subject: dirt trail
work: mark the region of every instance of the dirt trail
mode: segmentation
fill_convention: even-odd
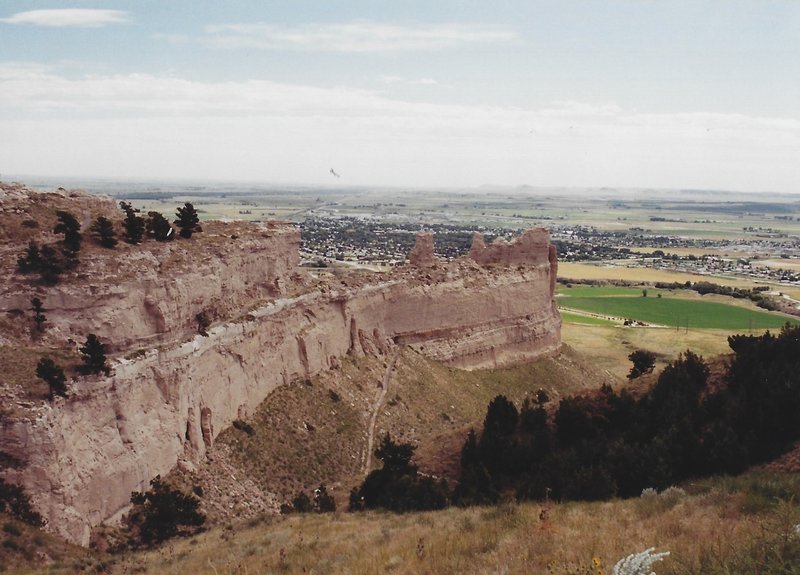
[[[393,353],[384,373],[382,380],[382,388],[373,408],[368,429],[368,435],[365,456],[364,454],[362,472],[365,477],[369,473],[372,460],[375,429],[378,415],[388,390],[394,368],[398,358],[401,352],[401,348],[397,348]]]

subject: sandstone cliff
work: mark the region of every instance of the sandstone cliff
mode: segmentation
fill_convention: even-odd
[[[214,231],[190,248],[179,245],[131,247],[122,266],[141,260],[137,273],[112,276],[108,262],[94,262],[104,280],[70,281],[47,290],[46,296],[54,324],[48,338],[92,332],[108,338],[118,350],[140,350],[115,355],[111,377],[83,377],[72,383],[70,397],[30,409],[26,417],[4,417],[0,429],[3,448],[27,462],[23,469],[6,471],[6,476],[25,485],[52,529],[71,540],[87,544],[91,528],[125,510],[132,490],[143,489],[154,475],[167,473],[179,460],[201,459],[217,433],[252,410],[276,387],[335,367],[342,355],[382,355],[394,346],[405,345],[452,366],[466,369],[500,366],[556,352],[560,344],[560,321],[553,297],[556,261],[545,230],[531,230],[515,243],[473,247],[473,258],[431,268],[408,269],[373,281],[301,277],[297,268],[298,233],[286,225],[267,228],[237,228],[237,234]],[[6,310],[21,306],[30,294],[15,281],[0,292],[0,305]],[[195,314],[213,308],[217,321],[204,337],[196,333]],[[165,257],[191,259],[165,268],[161,274],[156,270]]]

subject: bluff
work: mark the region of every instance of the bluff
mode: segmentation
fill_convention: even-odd
[[[145,489],[153,476],[167,472],[182,461],[188,465],[203,458],[218,432],[254,410],[275,388],[337,367],[343,355],[383,355],[396,346],[405,345],[456,368],[468,369],[501,366],[555,353],[560,347],[560,320],[553,296],[557,262],[546,229],[529,230],[512,242],[496,242],[488,246],[476,235],[471,256],[446,264],[431,256],[432,244],[426,236],[415,249],[414,262],[391,273],[369,276],[305,272],[298,266],[299,234],[291,225],[204,224],[204,232],[192,240],[124,246],[113,252],[96,251],[81,273],[51,287],[32,286],[11,273],[0,291],[0,308],[10,315],[26,308],[32,289],[44,298],[51,326],[41,343],[43,351],[68,337],[79,341],[84,333],[96,333],[113,346],[112,375],[75,378],[65,399],[29,404],[17,414],[4,414],[0,423],[0,443],[5,451],[24,462],[21,468],[4,470],[6,479],[23,484],[52,530],[73,541],[87,545],[92,527],[120,515],[127,507],[131,491]],[[26,190],[26,197],[0,198],[0,217],[25,217],[37,194]],[[213,320],[203,336],[197,331],[197,315],[203,312]],[[62,196],[80,206],[97,199]],[[23,337],[8,328],[7,346]],[[2,253],[10,255],[24,247],[18,244]]]

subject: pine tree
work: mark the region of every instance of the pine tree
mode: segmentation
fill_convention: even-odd
[[[39,245],[35,241],[31,240],[29,243],[25,253],[17,258],[17,268],[22,273],[30,273],[40,270],[42,261]]]
[[[66,378],[62,368],[56,364],[51,358],[41,358],[37,364],[36,375],[47,383],[49,387],[51,399],[58,395],[66,397]]]
[[[157,544],[177,535],[195,533],[205,522],[205,516],[200,510],[200,501],[192,495],[186,494],[162,481],[159,475],[150,481],[151,489],[144,493],[133,492],[130,497],[133,507],[126,520],[133,532],[137,533],[142,543],[148,545]]]
[[[47,285],[55,285],[59,280],[61,275],[64,271],[64,264],[63,259],[57,251],[50,245],[45,245],[41,247],[39,269],[41,282]]]
[[[91,373],[96,374],[102,372],[107,375],[111,372],[106,362],[106,349],[104,344],[98,339],[96,335],[90,333],[87,337],[85,344],[79,349],[83,357],[83,364],[80,369],[83,373],[87,374]]]
[[[37,331],[42,332],[44,331],[44,323],[46,322],[46,318],[43,312],[44,310],[42,302],[38,297],[33,297],[31,300],[31,309],[34,313],[33,319],[36,325]]]
[[[145,231],[146,224],[144,218],[137,215],[138,211],[132,207],[130,203],[120,201],[120,208],[125,212],[126,217],[123,223],[124,230],[123,239],[130,244],[137,244],[142,241]]]
[[[80,233],[80,225],[76,218],[70,213],[66,211],[60,210],[56,212],[59,223],[52,229],[56,233],[64,233],[64,238],[62,241],[62,250],[69,266],[74,268],[78,262],[77,255],[81,247],[82,237]]]
[[[117,245],[118,241],[115,233],[113,224],[110,220],[103,216],[99,216],[91,226],[91,234],[96,238],[102,247],[112,249]]]
[[[148,234],[158,241],[169,241],[174,239],[173,229],[167,219],[160,213],[155,211],[148,212],[147,228]]]
[[[656,358],[655,353],[647,350],[634,350],[627,358],[633,363],[627,378],[630,379],[634,379],[644,374],[650,373],[654,370]]]
[[[180,229],[180,233],[181,237],[188,239],[191,237],[194,232],[201,232],[202,230],[199,224],[199,218],[197,212],[193,206],[192,203],[186,202],[184,206],[177,209],[176,214],[177,218],[174,222]]]

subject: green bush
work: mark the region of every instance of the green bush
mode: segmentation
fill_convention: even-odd
[[[411,444],[394,442],[387,431],[374,455],[383,462],[383,467],[370,473],[359,488],[350,495],[351,511],[366,508],[381,508],[399,512],[441,509],[448,506],[450,501],[450,491],[445,481],[419,474],[415,465],[410,462],[415,449]]]
[[[157,475],[150,483],[151,489],[144,493],[133,492],[131,496],[132,510],[126,519],[134,544],[154,545],[179,535],[189,535],[198,531],[205,522],[205,516],[199,509],[200,502],[196,497],[184,493],[167,485]]]
[[[44,525],[44,520],[32,507],[28,496],[21,486],[7,483],[4,479],[0,479],[0,512],[5,512],[28,524],[39,527]]]

